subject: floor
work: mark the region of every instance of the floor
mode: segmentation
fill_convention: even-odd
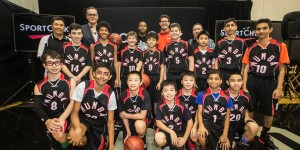
[[[0,127],[0,150],[17,150],[19,149],[42,150],[50,149],[48,142],[49,140],[45,133],[45,129],[43,124],[39,121],[33,111],[33,107],[27,107],[26,105],[21,107],[17,106],[9,108],[1,109],[0,107],[0,116],[1,120]],[[280,105],[276,116],[274,122],[274,127],[271,128],[271,134],[277,146],[281,149],[287,150],[292,149],[300,149],[300,104],[293,105]],[[155,150],[160,148],[156,147],[153,143],[153,130],[148,128],[147,135],[147,144],[148,150]],[[120,133],[117,140],[116,144],[115,149],[123,149],[122,137],[122,133]],[[255,114],[255,119],[259,122],[261,122],[260,116]]]

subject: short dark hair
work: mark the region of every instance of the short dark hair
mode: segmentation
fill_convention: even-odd
[[[177,92],[177,86],[176,82],[175,82],[171,80],[166,80],[162,81],[161,85],[161,89],[162,91],[164,87],[169,85],[174,86],[174,87]]]
[[[111,34],[112,30],[110,23],[106,21],[101,21],[97,23],[96,29],[97,33],[99,31],[101,27],[106,27],[109,32],[110,32]]]
[[[171,28],[177,27],[181,32],[181,25],[180,27],[179,23],[175,22],[171,24],[170,27]]]
[[[198,38],[203,34],[208,36],[208,39],[210,37],[209,32],[207,30],[203,30],[199,32],[196,39],[200,39]]]
[[[97,12],[98,15],[98,11],[95,7],[91,6],[88,6],[90,7],[86,8],[86,12],[87,14],[87,10],[91,9],[95,9]]]
[[[45,63],[48,56],[50,56],[50,58],[55,59],[60,59],[58,60],[62,61],[62,58],[60,54],[54,50],[47,50],[42,56],[42,63]]]
[[[195,80],[196,78],[195,73],[192,71],[191,71],[187,70],[189,71],[184,71],[181,75],[181,80],[186,76],[190,76],[194,78]]]
[[[267,23],[270,29],[271,28],[273,27],[272,24],[271,20],[268,18],[264,18],[257,20],[257,22],[255,24],[255,29],[257,25],[261,23]]]
[[[201,26],[201,27],[203,31],[203,28],[202,24],[198,23],[195,23],[193,26],[194,29],[194,26],[198,25]]]
[[[129,72],[127,77],[129,77],[129,76],[134,74],[139,76],[141,82],[142,80],[142,76],[140,72],[138,71],[132,71],[130,72]]]
[[[211,74],[218,74],[221,79],[222,79],[222,76],[219,70],[215,69],[210,69],[212,70],[209,70],[207,74],[208,74],[208,78]]]
[[[103,67],[108,69],[111,74],[112,72],[112,68],[111,68],[109,63],[105,62],[99,62],[99,63],[93,66],[93,72],[95,72],[99,67]]]
[[[164,14],[163,14],[159,17],[159,21],[160,23],[162,18],[167,18],[170,23],[170,17],[168,15]]]
[[[231,22],[235,22],[233,23],[237,25],[236,19],[234,18],[229,18],[224,21],[224,25],[225,27],[227,23],[233,21]]]
[[[237,72],[233,72],[233,73],[228,74],[226,79],[229,80],[231,76],[236,75],[238,75],[242,77],[243,80],[243,77],[241,73]]]
[[[153,38],[157,40],[158,40],[158,36],[156,32],[155,31],[152,31],[148,32],[146,37],[147,39],[147,40],[151,38]]]
[[[52,18],[51,21],[51,25],[53,25],[54,21],[57,20],[61,20],[63,23],[65,27],[65,21],[62,17],[56,16]]]
[[[81,29],[82,31],[82,29],[81,25],[80,25],[76,23],[71,23],[68,27],[69,33],[71,33],[71,30],[76,30]]]

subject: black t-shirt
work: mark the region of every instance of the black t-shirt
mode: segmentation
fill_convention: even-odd
[[[47,76],[41,81],[37,84],[38,89],[41,94],[42,94],[43,98],[43,109],[50,119],[51,118],[58,118],[65,110],[69,104],[70,100],[70,89],[71,87],[70,82],[70,78],[62,74],[61,74],[59,79],[55,81],[50,81],[48,76]]]
[[[76,76],[83,70],[85,66],[91,66],[91,57],[90,52],[88,48],[82,44],[79,46],[73,46],[71,41],[68,43],[64,44],[62,48],[63,48],[63,54],[64,64],[69,70],[72,74]]]
[[[188,42],[186,41],[181,40],[178,42],[173,42],[170,44],[166,45],[166,46],[164,49],[164,55],[167,61],[166,62],[166,66],[168,70],[169,73],[176,74],[180,74],[184,71],[189,69],[188,66],[188,57],[193,55],[193,51],[191,51],[188,47]]]
[[[196,77],[206,79],[208,78],[207,72],[211,69],[213,69],[212,68],[213,50],[208,48],[207,48],[205,53],[204,53],[198,48],[197,47],[194,51],[194,68]]]
[[[120,98],[118,102],[118,108],[119,112],[125,111],[127,113],[133,114],[140,113],[141,110],[151,110],[151,103],[148,91],[142,87],[140,87],[136,96],[132,97],[130,95],[130,90],[128,89],[121,93]]]
[[[181,89],[176,96],[176,98],[178,98],[181,102],[185,103],[185,106],[189,111],[191,115],[193,120],[194,120],[197,113],[198,105],[196,102],[197,95],[197,91],[193,89],[191,95],[184,95],[182,91],[182,89]]]
[[[242,60],[244,54],[247,47],[245,40],[237,37],[233,40],[228,40],[225,38],[221,39],[217,44],[214,51],[214,57],[218,59],[219,63],[219,68],[222,69],[234,69],[241,70]]]
[[[94,59],[94,65],[98,64],[100,62],[107,62],[109,64],[113,74],[114,72],[115,74],[114,61],[114,47],[115,45],[113,43],[109,42],[105,45],[103,45],[99,40],[94,44],[92,44],[92,46],[94,49],[94,56],[93,61]]]
[[[169,107],[164,98],[163,101],[157,105],[156,114],[156,120],[159,120],[163,122],[167,127],[176,132],[184,133],[185,132],[185,128],[186,122],[190,120],[191,119],[191,115],[189,111],[185,106],[185,104],[178,99],[176,99],[174,100],[174,104],[172,108]]]
[[[160,65],[164,64],[165,62],[165,58],[163,52],[156,50],[148,50],[143,53],[143,54],[144,73],[150,75],[159,75],[160,73]]]
[[[232,96],[231,98],[233,102],[233,108],[231,108],[230,121],[230,126],[234,128],[235,127],[242,122],[244,122],[244,117],[245,119],[244,113],[245,109],[252,110],[253,108],[252,100],[251,99],[249,94],[248,93],[241,90],[240,89],[238,96],[234,98]],[[227,90],[224,92],[229,94],[229,91]]]
[[[138,61],[143,61],[143,56],[142,51],[137,48],[135,49],[129,49],[127,45],[123,50],[120,51],[118,57],[118,61],[121,62],[121,71],[120,76],[123,78],[127,78],[129,72],[135,71],[138,63],[140,62]]]

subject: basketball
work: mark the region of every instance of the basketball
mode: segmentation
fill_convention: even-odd
[[[150,79],[148,75],[146,74],[142,74],[142,85],[145,89],[146,88],[150,85]]]
[[[111,35],[110,33],[109,40],[110,41],[115,44],[119,46],[122,44],[122,38],[119,34],[115,33],[112,33]]]
[[[129,136],[125,142],[124,146],[124,150],[143,150],[144,148],[144,143],[142,139],[140,137],[136,136],[130,136],[130,138]]]

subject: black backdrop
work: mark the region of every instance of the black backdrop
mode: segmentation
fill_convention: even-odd
[[[203,25],[210,33],[214,33],[215,20],[223,20],[230,17],[234,17],[240,20],[250,20],[250,16],[252,5],[252,0],[230,0],[176,0],[62,0],[39,0],[39,10],[41,14],[68,15],[72,15],[76,17],[76,22],[82,24],[86,22],[85,17],[82,12],[83,9],[92,6],[99,8],[114,7],[203,7],[206,11],[206,17]],[[35,70],[41,70],[39,60],[35,57],[37,53],[23,53],[19,51],[14,51],[13,44],[13,36],[12,13],[34,13],[31,11],[23,8],[9,3],[9,2],[0,0],[0,12],[1,22],[6,22],[0,24],[1,29],[3,29],[0,35],[0,71],[1,69],[0,78],[0,106],[10,97],[26,83],[30,80],[37,81],[41,79],[41,73]],[[10,101],[8,103],[19,100],[23,100],[32,92],[32,87],[28,87],[23,90]],[[192,30],[190,30],[191,34]]]

